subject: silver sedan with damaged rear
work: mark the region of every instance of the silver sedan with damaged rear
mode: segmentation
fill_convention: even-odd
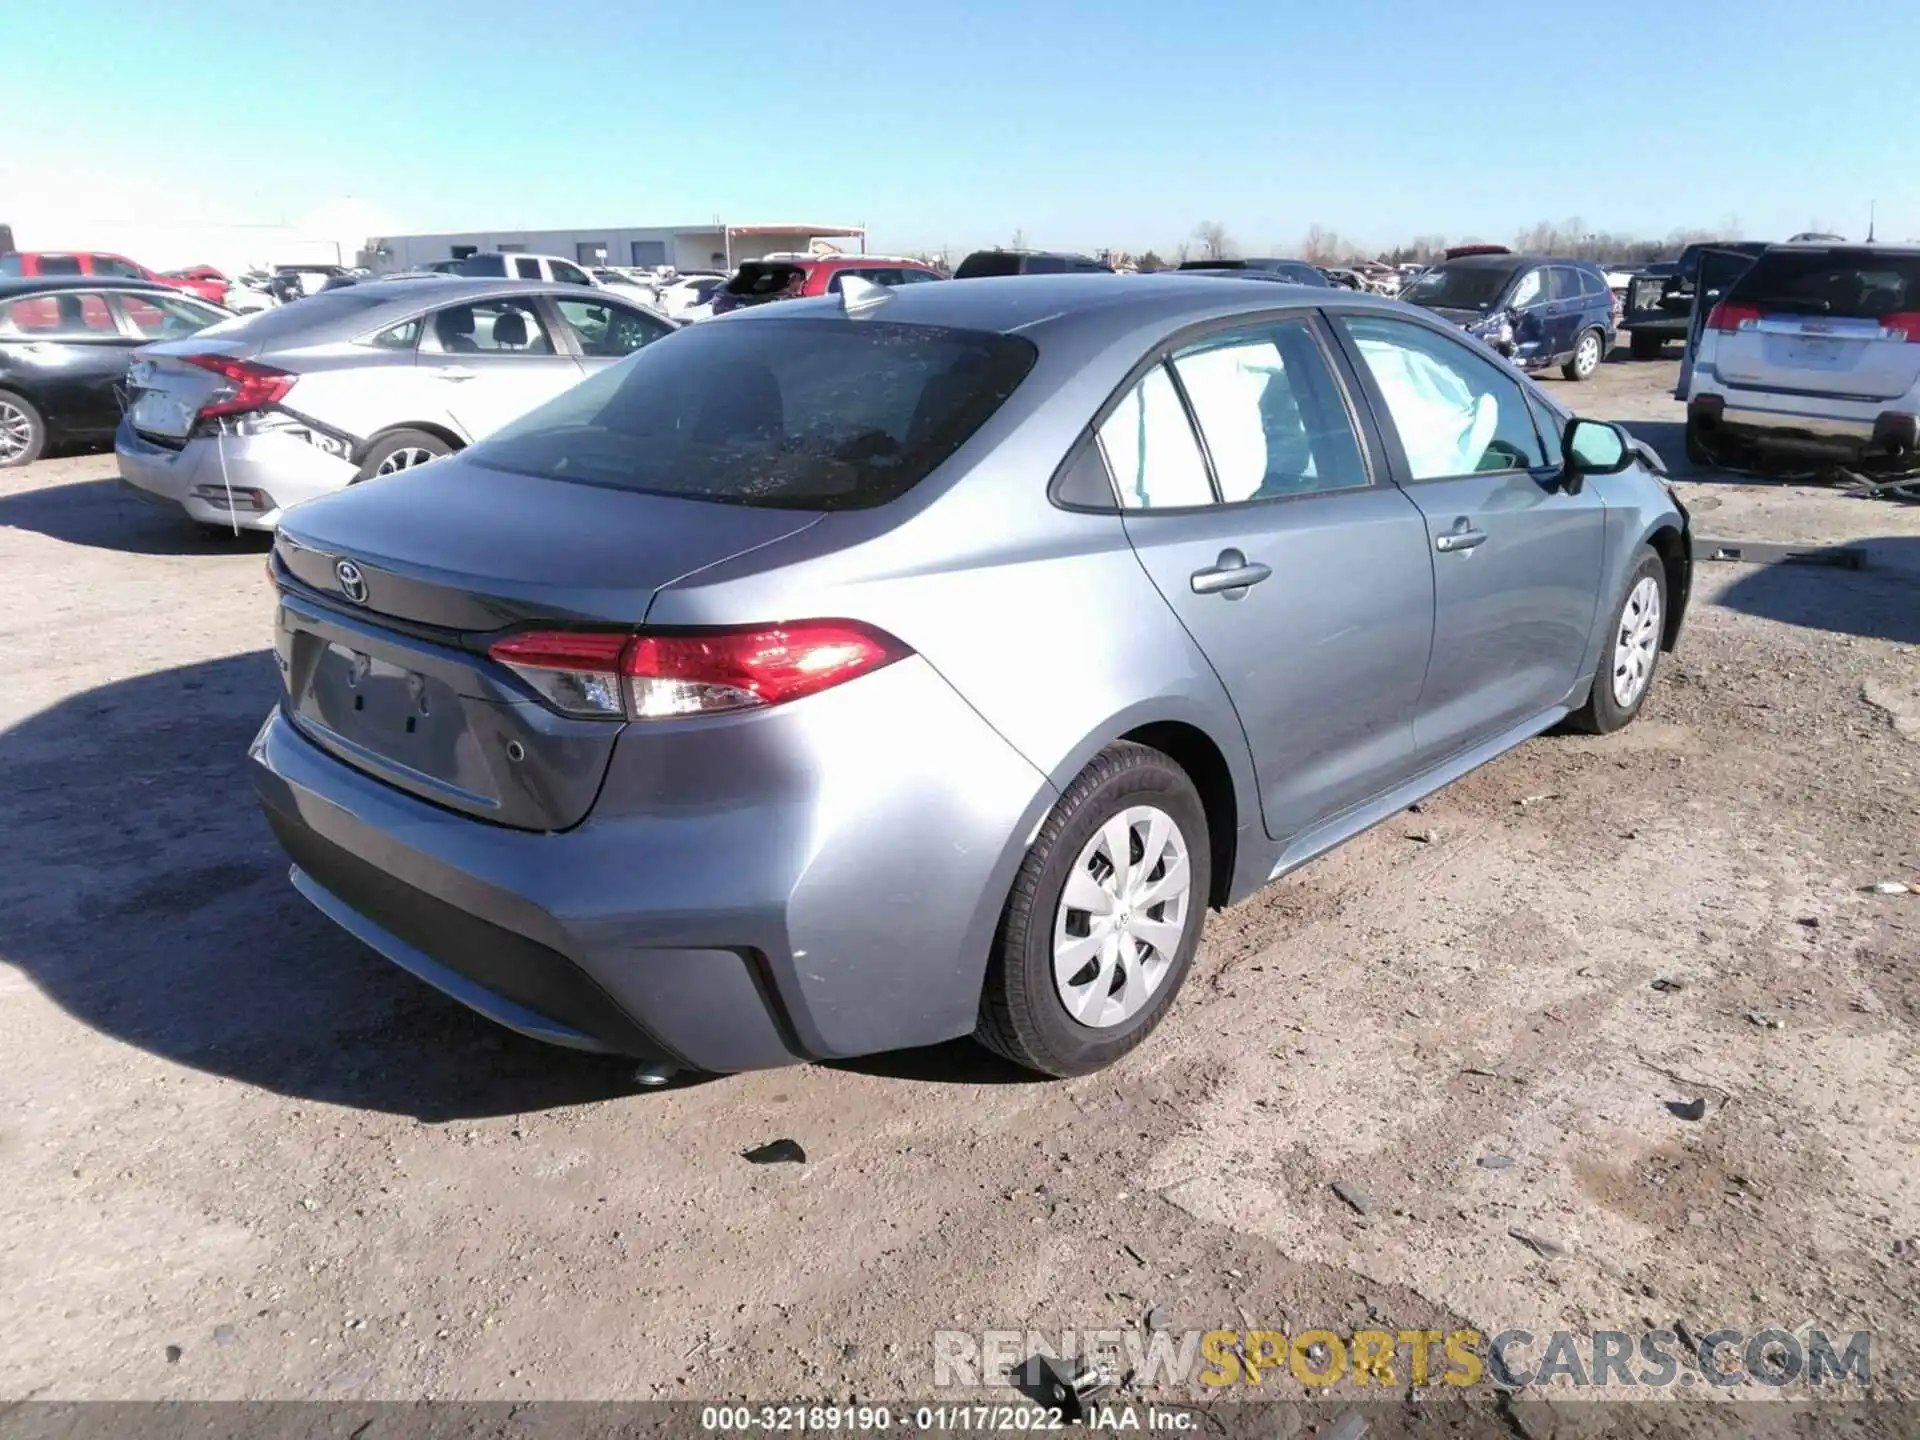
[[[757,308],[673,335],[450,460],[304,506],[283,525],[273,554],[284,696],[251,747],[254,781],[303,895],[390,960],[505,1025],[558,1043],[643,1056],[650,1073],[741,1070],[972,1036],[1047,1075],[1086,1073],[1129,1052],[1168,1014],[1196,953],[1204,918],[1551,725],[1610,731],[1633,720],[1680,625],[1692,575],[1687,516],[1621,430],[1571,416],[1484,347],[1424,311],[1366,295],[1226,280],[1072,275],[883,289]]]
[[[597,371],[673,331],[673,324],[641,306],[598,291],[562,283],[436,278],[360,283],[210,328],[187,341],[149,346],[137,353],[128,376],[130,403],[115,438],[121,478],[205,524],[272,531],[290,505],[448,455],[491,433]]]

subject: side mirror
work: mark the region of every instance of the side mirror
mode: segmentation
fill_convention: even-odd
[[[1562,453],[1562,487],[1570,494],[1580,494],[1585,476],[1620,473],[1633,463],[1634,451],[1632,441],[1617,425],[1596,420],[1575,418],[1568,426],[1563,436]]]

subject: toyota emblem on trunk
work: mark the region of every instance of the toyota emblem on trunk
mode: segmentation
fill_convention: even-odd
[[[345,597],[356,604],[366,604],[368,597],[368,589],[365,578],[358,566],[351,561],[342,559],[336,563],[335,572],[340,590]]]

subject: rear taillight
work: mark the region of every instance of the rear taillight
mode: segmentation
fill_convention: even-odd
[[[1884,316],[1880,321],[1881,329],[1891,338],[1901,339],[1910,344],[1920,344],[1920,311],[1910,312],[1898,312]]]
[[[1762,311],[1756,307],[1721,301],[1712,308],[1706,325],[1712,330],[1728,333],[1737,332],[1746,326],[1758,324],[1762,317]]]
[[[814,620],[743,629],[687,633],[531,632],[492,645],[489,655],[512,670],[561,713],[588,718],[648,720],[733,712],[770,706],[822,691],[902,658],[911,651],[887,634],[852,621]]]
[[[228,383],[226,389],[211,396],[197,411],[198,419],[252,412],[280,402],[291,389],[298,377],[286,371],[256,362],[214,354],[178,356],[182,362],[221,376]]]

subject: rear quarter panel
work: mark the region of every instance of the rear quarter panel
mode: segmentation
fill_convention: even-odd
[[[424,425],[448,431],[463,441],[469,438],[453,423],[440,390],[444,384],[421,371],[414,351],[391,351],[351,342],[333,342],[262,354],[261,360],[298,372],[300,378],[287,398],[286,408],[361,442],[400,425]]]

